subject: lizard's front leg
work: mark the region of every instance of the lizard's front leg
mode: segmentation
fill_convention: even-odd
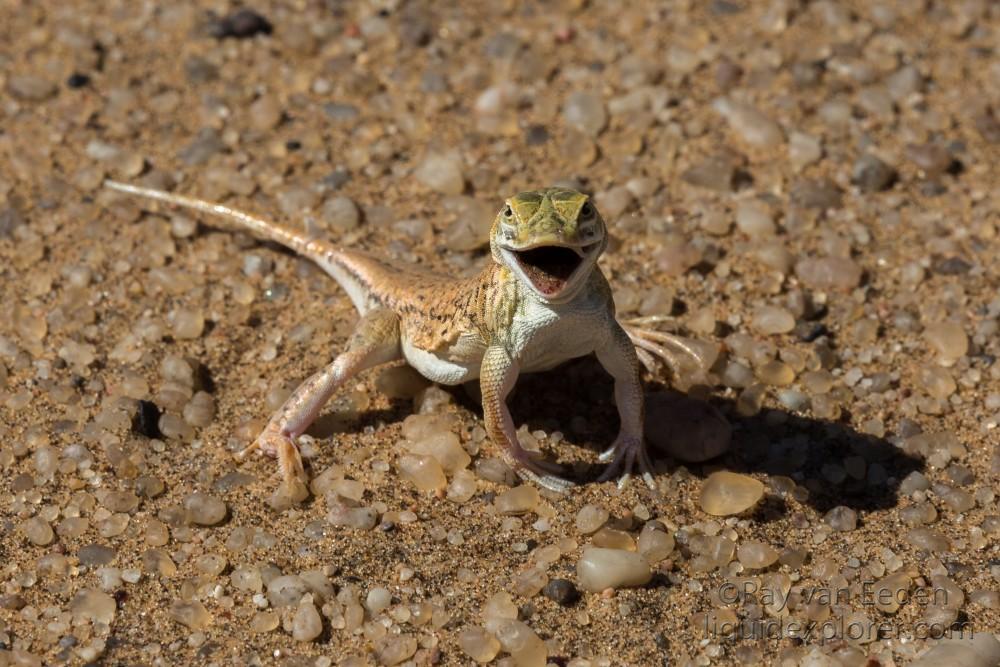
[[[643,437],[644,397],[639,374],[639,361],[629,335],[616,320],[611,320],[611,336],[604,345],[595,351],[598,361],[614,379],[615,399],[620,418],[620,432],[613,445],[600,456],[602,461],[612,461],[598,481],[608,481],[621,471],[622,475],[619,480],[620,487],[626,483],[636,466],[644,481],[652,489],[656,489],[652,474],[652,463],[646,450]]]
[[[507,460],[519,475],[553,491],[562,492],[575,485],[570,481],[559,477],[530,455],[520,444],[506,400],[518,377],[520,364],[508,354],[505,348],[499,345],[492,345],[485,351],[480,374],[480,384],[486,429],[494,443],[500,446]]]
[[[300,454],[295,441],[307,429],[336,390],[359,372],[380,364],[401,358],[398,315],[387,309],[375,309],[364,315],[359,321],[347,344],[347,348],[332,363],[303,382],[272,417],[266,427],[252,444],[238,454],[238,459],[258,449],[277,458],[288,494],[297,503],[308,495],[305,484],[305,474]]]

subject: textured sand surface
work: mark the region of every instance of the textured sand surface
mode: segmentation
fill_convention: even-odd
[[[1000,632],[1000,518],[995,491],[1000,473],[996,426],[1000,421],[1000,221],[996,166],[1000,142],[1000,10],[993,2],[732,0],[648,2],[256,2],[240,15],[226,2],[2,0],[0,12],[0,665],[472,664],[472,645],[506,665],[908,664],[944,636],[977,633],[982,661],[958,663],[962,647],[940,648],[936,663],[998,665],[990,633]],[[334,399],[302,447],[318,491],[302,506],[277,512],[268,501],[278,482],[271,459],[233,460],[297,383],[334,358],[357,318],[346,295],[314,265],[204,218],[101,190],[105,177],[212,199],[392,259],[464,276],[489,261],[485,233],[506,195],[559,182],[592,194],[613,235],[603,266],[624,315],[673,315],[663,328],[699,342],[700,358],[647,375],[649,438],[658,446],[658,491],[596,483],[596,457],[618,428],[610,380],[591,358],[521,380],[510,404],[527,442],[564,464],[583,484],[564,496],[520,490],[484,433],[474,390],[430,388],[401,368],[370,370]],[[423,492],[401,473],[401,456],[434,438],[460,444],[472,461],[437,491]],[[586,593],[576,569],[585,547],[594,544],[641,552],[638,586]],[[704,488],[716,469],[757,479],[764,497],[747,509],[729,507],[722,496],[756,487],[741,476]],[[877,595],[902,590],[899,610]],[[699,463],[729,439],[729,452]]]

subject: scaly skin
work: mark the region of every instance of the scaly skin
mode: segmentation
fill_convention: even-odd
[[[312,259],[340,283],[362,316],[344,351],[333,362],[301,384],[269,421],[263,432],[240,456],[257,449],[277,457],[289,497],[299,502],[307,496],[305,471],[295,441],[315,419],[328,399],[359,371],[401,358],[430,380],[448,385],[480,379],[487,432],[520,475],[552,490],[562,491],[573,484],[557,475],[553,465],[532,458],[520,444],[505,400],[521,372],[545,370],[569,359],[593,353],[615,381],[614,391],[621,422],[619,436],[601,458],[611,462],[600,481],[620,475],[622,485],[636,468],[652,489],[652,466],[643,443],[643,397],[639,373],[640,360],[649,367],[652,354],[673,365],[673,355],[657,342],[683,347],[682,340],[661,332],[618,323],[610,288],[596,262],[608,243],[605,223],[586,195],[569,189],[553,188],[521,193],[507,200],[492,226],[490,241],[493,260],[478,276],[460,280],[382,261],[365,253],[344,249],[224,206],[171,193],[107,181],[108,188],[216,215]]]

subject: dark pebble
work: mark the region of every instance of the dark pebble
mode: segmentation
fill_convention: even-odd
[[[724,157],[711,157],[683,171],[681,178],[685,181],[696,186],[721,192],[729,192],[734,189],[736,168],[732,161]]]
[[[255,476],[238,471],[232,471],[215,480],[213,484],[214,489],[221,492],[225,492],[251,484],[258,480]]]
[[[65,648],[70,648],[77,645],[78,640],[75,636],[71,635],[66,635],[59,639],[58,643],[60,647]]]
[[[971,270],[972,265],[960,257],[950,257],[936,262],[933,266],[933,271],[938,274],[945,275],[961,275],[967,273]]]
[[[897,179],[897,173],[895,169],[877,157],[871,154],[865,154],[855,163],[853,171],[853,181],[863,192],[870,193],[883,191],[891,187]]]
[[[798,322],[795,327],[794,332],[796,336],[801,342],[811,343],[823,336],[827,335],[828,331],[825,325],[816,323],[806,322]]]
[[[1000,121],[997,120],[994,114],[991,110],[987,110],[974,117],[974,123],[977,130],[985,140],[991,143],[1000,143]]]
[[[99,544],[89,544],[80,548],[77,554],[80,563],[84,565],[93,566],[102,566],[111,563],[117,555],[115,550],[109,547]]]
[[[924,196],[929,197],[937,197],[947,192],[947,187],[939,181],[935,180],[929,180],[921,183],[919,189],[920,193]]]
[[[580,599],[580,594],[577,588],[571,581],[564,579],[552,579],[545,586],[542,591],[543,595],[562,606],[570,606]]]
[[[338,189],[349,181],[351,177],[350,172],[343,168],[337,168],[330,174],[324,177],[321,181],[322,186],[329,189],[334,190]]]
[[[218,78],[218,68],[207,60],[197,56],[192,56],[185,61],[184,66],[185,74],[189,83],[197,85],[211,82]]]
[[[838,186],[831,180],[827,178],[820,178],[816,179],[806,179],[800,180],[793,184],[790,191],[790,195],[792,202],[805,208],[816,209],[822,209],[839,208],[842,204],[842,193]]]
[[[162,494],[165,489],[164,483],[157,477],[149,475],[140,475],[134,482],[135,493],[141,497],[150,498],[154,498]]]
[[[821,64],[813,62],[799,62],[793,64],[791,70],[793,82],[797,88],[807,88],[815,85],[819,83],[823,73],[823,68]]]
[[[88,85],[91,79],[87,74],[79,73],[73,73],[67,80],[67,86],[73,89],[78,89]]]
[[[17,611],[26,606],[26,602],[23,597],[18,594],[9,594],[7,595],[0,596],[0,608],[13,611]]]
[[[399,34],[401,42],[406,45],[412,47],[422,47],[427,46],[431,42],[434,35],[434,26],[427,17],[416,11],[407,11],[401,18],[399,30]]]
[[[724,16],[741,13],[744,9],[741,5],[729,0],[712,0],[710,7],[711,13]]]
[[[244,8],[231,13],[224,17],[215,19],[208,24],[209,35],[219,39],[232,38],[242,39],[252,37],[258,34],[271,34],[273,29],[272,25],[265,17],[251,9]]]
[[[960,486],[966,486],[975,481],[975,477],[972,471],[964,465],[958,464],[952,464],[944,471],[952,481],[952,482]]]
[[[715,78],[716,84],[722,91],[727,91],[738,85],[743,75],[744,71],[740,65],[724,58],[715,68]]]
[[[20,212],[15,207],[8,207],[0,210],[0,238],[8,237],[14,229],[22,225],[24,220]]]
[[[179,151],[178,157],[186,166],[197,166],[205,163],[214,155],[227,147],[213,128],[205,128],[200,131],[195,139]]]
[[[161,438],[162,434],[159,429],[158,424],[159,418],[161,413],[159,408],[153,403],[147,400],[140,400],[135,413],[133,416],[131,426],[132,432],[138,435],[142,435],[148,438]]]
[[[525,133],[525,140],[528,146],[536,146],[541,145],[547,142],[550,136],[546,128],[542,125],[535,124],[528,127]]]

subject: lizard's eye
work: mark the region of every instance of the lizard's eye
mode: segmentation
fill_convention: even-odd
[[[593,206],[589,202],[585,202],[581,208],[578,216],[582,219],[588,219],[593,217],[595,211]]]
[[[513,212],[510,206],[508,204],[503,211],[503,216],[508,219],[512,218],[513,216]]]

